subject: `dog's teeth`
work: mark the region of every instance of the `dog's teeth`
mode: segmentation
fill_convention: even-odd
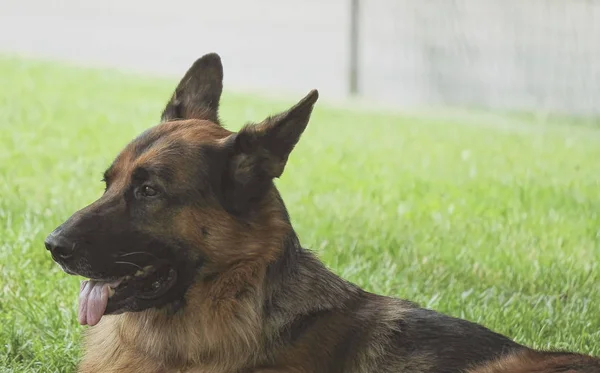
[[[115,294],[115,290],[111,287],[109,287],[109,295],[107,296],[111,297]]]
[[[141,269],[136,272],[134,276],[137,277],[143,276],[144,275],[151,271],[154,267],[152,265],[148,265]]]

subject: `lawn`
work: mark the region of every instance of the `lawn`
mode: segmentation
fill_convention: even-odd
[[[283,177],[277,182],[303,244],[316,251],[332,270],[371,291],[406,298],[439,311],[478,322],[536,348],[559,348],[600,355],[600,165],[600,128],[562,120],[542,125],[519,118],[481,115],[479,119],[409,114],[403,116],[356,109],[336,109],[320,102],[300,143],[292,155]],[[130,75],[114,71],[85,69],[0,56],[0,372],[72,372],[80,354],[78,344],[82,329],[76,322],[76,303],[80,279],[63,273],[43,248],[43,237],[77,209],[96,199],[102,192],[101,174],[116,154],[133,136],[154,124],[177,81]],[[222,116],[227,126],[234,129],[248,121],[257,120],[293,104],[300,96],[272,101],[226,92],[222,102]]]

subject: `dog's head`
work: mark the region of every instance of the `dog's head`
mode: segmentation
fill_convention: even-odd
[[[141,311],[149,308],[180,304],[191,282],[213,278],[228,267],[249,260],[274,260],[283,236],[291,229],[283,206],[273,184],[273,179],[281,175],[289,155],[307,125],[318,93],[314,90],[288,111],[268,118],[259,123],[247,125],[235,134],[220,126],[218,110],[222,87],[223,72],[219,55],[208,54],[196,61],[182,79],[162,114],[161,123],[143,133],[126,146],[105,173],[106,191],[99,199],[76,213],[47,236],[44,244],[66,273],[84,276],[91,280],[81,283],[79,322],[94,325],[103,314]]]

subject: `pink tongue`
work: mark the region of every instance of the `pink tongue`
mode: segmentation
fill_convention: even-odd
[[[106,309],[109,295],[109,283],[100,281],[88,280],[81,283],[79,299],[78,321],[82,325],[88,325],[92,326],[97,324],[100,320]]]

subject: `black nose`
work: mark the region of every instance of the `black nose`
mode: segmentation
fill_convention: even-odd
[[[45,245],[46,249],[50,251],[54,256],[63,259],[67,259],[73,256],[73,253],[76,246],[74,242],[71,242],[59,234],[51,233],[45,240]]]

